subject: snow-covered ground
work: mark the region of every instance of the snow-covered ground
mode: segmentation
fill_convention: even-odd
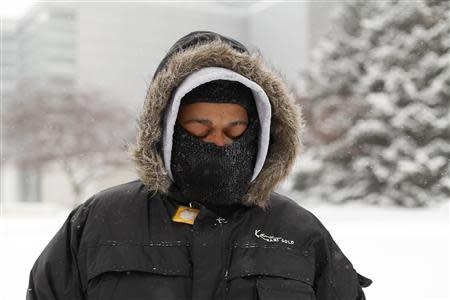
[[[449,203],[432,209],[413,209],[369,207],[355,204],[347,206],[313,205],[304,205],[318,217],[331,233],[341,249],[359,273],[373,280],[372,285],[364,290],[368,300],[450,300],[449,279],[450,262]]]
[[[337,243],[359,273],[373,280],[373,284],[365,290],[368,300],[450,300],[449,287],[450,252],[449,217],[449,207],[448,203],[440,207],[416,210],[412,209],[368,207],[363,205],[332,206],[323,204],[303,203],[305,207],[314,213],[324,224],[332,234]],[[4,209],[0,222],[0,300],[13,300],[25,298],[29,272],[34,262],[45,246],[60,227],[69,213],[68,210],[35,207],[31,209]]]

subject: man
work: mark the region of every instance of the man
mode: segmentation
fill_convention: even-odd
[[[144,108],[140,118],[137,142],[131,153],[139,173],[139,179],[98,192],[72,211],[60,230],[43,251],[31,270],[27,299],[136,299],[295,299],[346,300],[365,299],[362,288],[371,285],[371,280],[357,273],[324,226],[314,215],[291,200],[273,191],[277,184],[288,175],[301,148],[302,121],[300,112],[282,79],[266,66],[259,54],[251,54],[240,42],[213,32],[197,31],[184,36],[174,44],[156,70],[147,94]]]

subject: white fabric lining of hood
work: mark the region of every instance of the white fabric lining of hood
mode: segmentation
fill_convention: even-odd
[[[226,68],[218,67],[205,67],[194,72],[187,76],[177,88],[171,100],[164,116],[163,141],[163,156],[164,164],[169,176],[173,180],[171,169],[171,157],[173,137],[174,127],[178,114],[180,103],[183,96],[196,87],[210,81],[221,79],[226,80],[237,81],[243,84],[252,90],[253,95],[257,109],[261,127],[259,139],[258,152],[253,175],[251,181],[255,179],[260,172],[264,164],[268,151],[270,134],[271,110],[270,102],[267,95],[263,89],[256,83],[238,73]]]

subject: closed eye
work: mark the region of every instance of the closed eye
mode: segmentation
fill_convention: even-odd
[[[248,123],[249,122],[243,122],[240,121],[236,122],[226,130],[226,134],[231,138],[235,139],[242,135],[245,131],[247,129]]]
[[[198,137],[202,138],[208,135],[210,130],[211,130],[211,127],[208,123],[204,122],[198,122],[195,120],[191,120],[189,121],[184,123],[183,127],[192,135]]]
[[[195,118],[197,119],[191,119],[183,122],[185,129],[194,136],[202,139],[205,138],[213,132],[214,128],[213,122],[208,119],[201,119]],[[222,129],[227,137],[231,139],[236,139],[245,132],[248,125],[248,121],[244,120],[238,120],[227,123],[229,124],[223,129]]]

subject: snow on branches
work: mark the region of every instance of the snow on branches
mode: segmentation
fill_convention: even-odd
[[[344,3],[336,15],[333,28],[323,39],[314,52],[310,66],[302,78],[305,86],[302,97],[309,112],[308,154],[299,159],[295,188],[307,198],[317,198],[338,203],[353,200],[407,206],[423,206],[450,199],[450,67],[450,26],[448,1],[372,1],[352,0]],[[311,164],[311,160],[322,168],[305,169],[301,166]]]

